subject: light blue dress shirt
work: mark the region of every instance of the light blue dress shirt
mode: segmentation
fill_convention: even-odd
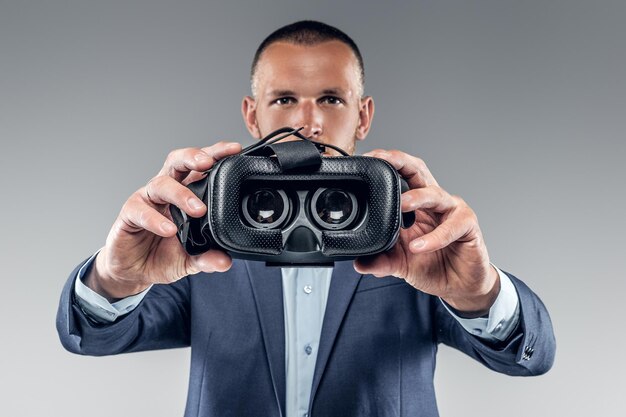
[[[331,281],[332,268],[282,268],[283,300],[284,304],[286,384],[286,417],[305,417],[308,409],[323,320]],[[488,318],[465,319],[457,316],[443,303],[454,318],[469,332],[477,337],[489,341],[504,341],[519,323],[519,300],[515,289],[510,279],[496,267],[501,281],[500,293],[490,310]],[[136,308],[150,288],[140,293],[112,303],[83,284],[82,277],[94,260],[96,252],[79,271],[75,286],[76,299],[84,312],[94,320],[100,322],[112,322]]]
[[[286,417],[303,416],[307,413],[311,391],[324,314],[331,282],[332,268],[282,268],[282,274],[286,351]]]

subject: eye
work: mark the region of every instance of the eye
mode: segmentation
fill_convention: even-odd
[[[320,99],[321,104],[322,103],[326,103],[327,104],[334,105],[343,104],[343,100],[335,96],[325,96]]]
[[[281,97],[277,99],[276,99],[271,103],[283,106],[281,105],[286,105],[295,103],[295,98],[291,97]]]

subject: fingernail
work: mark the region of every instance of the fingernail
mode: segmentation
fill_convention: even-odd
[[[200,200],[197,199],[192,197],[187,200],[189,206],[192,208],[197,210],[202,208],[203,204]]]
[[[402,193],[401,198],[402,203],[410,203],[413,199],[412,195],[408,194],[403,194]]]
[[[165,221],[161,223],[161,228],[164,232],[169,233],[170,233],[176,230],[176,227],[172,223]]]
[[[425,246],[425,242],[422,238],[411,243],[412,248],[415,249],[419,249]]]

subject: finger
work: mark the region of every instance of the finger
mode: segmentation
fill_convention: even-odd
[[[187,177],[190,172],[195,171],[203,172],[211,168],[217,160],[229,155],[235,154],[241,151],[241,144],[234,142],[220,142],[211,146],[200,149],[196,148],[188,148],[173,150],[168,156],[159,174],[169,176],[180,182]]]
[[[211,250],[199,255],[189,257],[191,266],[189,273],[197,273],[201,271],[209,273],[214,272],[226,272],[232,265],[232,258],[226,253],[220,250]]]
[[[187,186],[192,183],[193,183],[202,179],[206,176],[206,172],[202,172],[192,171],[181,183],[186,186]]]
[[[122,230],[131,233],[143,230],[148,231],[162,237],[171,237],[176,233],[177,229],[173,222],[172,222],[153,207],[144,203],[140,198],[130,199],[123,207],[114,226],[115,230]]]
[[[220,142],[211,146],[201,148],[201,150],[212,157],[216,161],[224,158],[228,156],[236,154],[240,152],[242,148],[240,143],[235,142]]]
[[[178,182],[174,179],[168,176],[157,176],[147,183],[144,194],[140,192],[146,202],[158,205],[167,204],[173,204],[192,217],[201,217],[206,211],[206,205],[188,188]]]
[[[463,214],[464,210],[454,209],[450,214],[440,225],[430,232],[410,242],[409,249],[412,253],[424,253],[433,252],[444,248],[456,241],[466,242],[471,240],[476,237],[477,223],[475,216],[468,214]]]
[[[380,278],[396,274],[394,262],[393,263],[389,254],[385,252],[376,255],[366,256],[357,258],[353,263],[354,268],[358,273],[365,274],[370,274]]]
[[[199,171],[203,172],[211,168],[215,162],[215,160],[212,156],[201,150],[196,148],[186,148],[182,149],[177,149],[170,152],[167,157],[162,168],[157,175],[162,176],[169,176],[180,182],[192,171]]]
[[[394,150],[389,151],[380,149],[377,149],[364,154],[364,156],[376,157],[385,160],[390,163],[407,182],[411,189],[429,186],[438,186],[437,182],[423,160],[400,151]]]
[[[241,152],[241,145],[238,143],[231,143],[224,149],[221,148],[214,151],[209,148],[211,147],[202,148],[203,152],[211,155],[215,161],[217,161],[231,155],[237,154]],[[185,185],[188,185],[201,179],[205,177],[206,171],[199,172],[195,171],[189,173],[182,183]]]
[[[401,195],[401,208],[402,212],[408,212],[418,210],[429,210],[440,213],[443,213],[457,207],[457,201],[448,193],[439,187],[435,186],[418,188],[407,191]]]

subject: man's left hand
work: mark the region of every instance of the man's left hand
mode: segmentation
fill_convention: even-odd
[[[441,188],[424,162],[420,159],[397,150],[387,151],[378,149],[363,155],[381,158],[390,163],[408,183],[410,190],[402,194],[401,208],[403,212],[415,211],[416,221],[409,229],[401,229],[399,239],[391,250],[377,255],[357,259],[354,264],[356,270],[361,273],[368,273],[380,277],[391,275],[401,278],[417,289],[441,298],[465,317],[478,317],[487,313],[498,295],[500,287],[498,272],[489,264],[489,257],[475,213],[460,197],[451,195]]]

